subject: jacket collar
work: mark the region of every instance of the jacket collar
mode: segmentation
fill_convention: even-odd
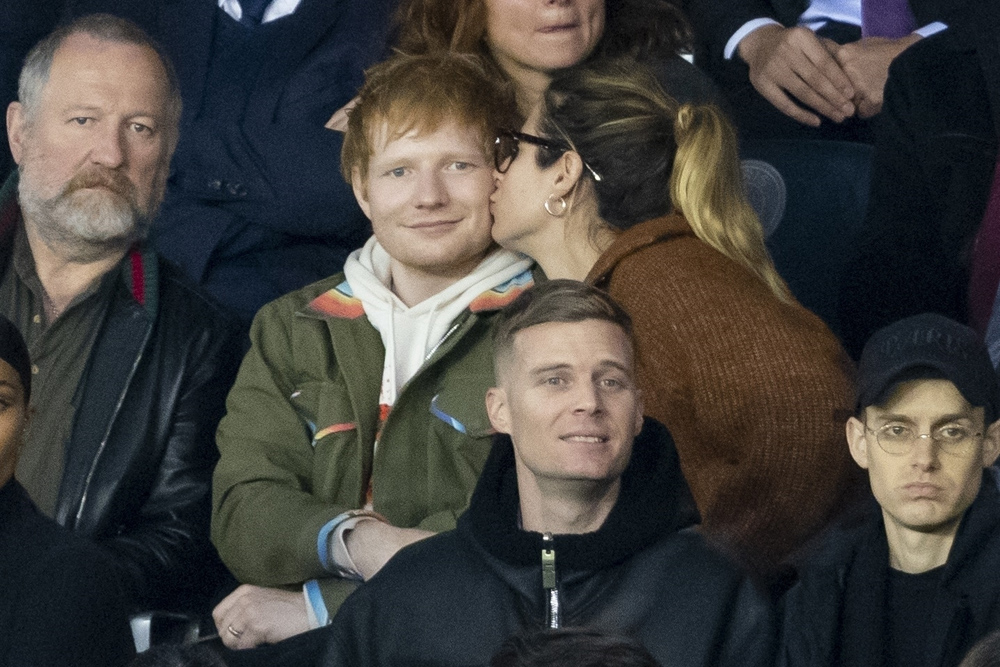
[[[364,315],[364,308],[360,299],[355,296],[346,278],[335,287],[317,296],[304,308],[298,312],[299,315],[321,319],[355,319]],[[502,284],[485,291],[471,301],[467,310],[474,313],[500,310],[514,300],[523,292],[535,284],[530,270],[525,270]]]
[[[122,278],[132,300],[143,308],[150,320],[155,319],[158,303],[158,267],[155,253],[137,242],[127,251],[125,261],[121,263]],[[0,253],[0,275],[5,269],[10,257],[9,249],[13,247],[13,238],[22,221],[21,213],[17,198],[18,173],[15,169],[0,189],[0,248],[6,249]]]
[[[697,523],[698,516],[686,482],[681,474],[678,457],[669,432],[658,422],[647,419],[633,446],[632,457],[622,477],[620,494],[616,504],[602,526],[595,532],[579,535],[555,535],[554,540],[561,570],[590,571],[607,568],[622,562],[665,536]],[[528,566],[538,564],[543,535],[519,528],[519,498],[517,488],[513,447],[509,435],[497,435],[467,511],[459,520],[459,530],[468,534],[486,551],[502,561],[517,566]]]
[[[684,236],[695,236],[690,226],[683,216],[678,213],[673,213],[666,216],[652,219],[633,226],[621,232],[610,246],[599,258],[586,277],[585,282],[599,286],[607,280],[619,262],[630,255],[669,238]]]
[[[838,664],[861,665],[884,665],[884,646],[887,628],[887,586],[889,553],[881,511],[873,503],[873,517],[860,529],[853,561],[845,574],[843,609],[850,611],[841,615],[843,625],[837,643],[841,648]],[[957,650],[956,642],[961,643],[961,638],[953,635],[969,624],[964,615],[967,611],[966,596],[973,592],[963,587],[969,583],[968,575],[974,568],[973,562],[992,556],[993,561],[1000,559],[1000,554],[990,554],[983,551],[1000,528],[1000,492],[993,476],[988,469],[983,475],[982,485],[976,498],[962,519],[941,577],[941,591],[937,600],[934,623],[935,635],[927,638],[927,648],[942,653],[937,659],[929,655],[927,664],[946,664],[945,656]],[[996,568],[987,566],[986,571],[991,572]]]

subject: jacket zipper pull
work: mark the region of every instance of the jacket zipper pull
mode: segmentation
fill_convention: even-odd
[[[546,628],[561,628],[559,595],[557,585],[556,561],[553,536],[547,532],[543,536],[543,547],[541,552],[542,570],[542,581],[546,600]]]

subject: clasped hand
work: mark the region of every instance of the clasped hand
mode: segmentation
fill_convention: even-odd
[[[803,27],[790,28],[772,24],[754,30],[739,43],[738,52],[750,68],[750,80],[756,89],[781,112],[806,125],[815,127],[820,125],[820,115],[838,123],[854,115],[866,119],[880,112],[889,65],[896,56],[920,38],[916,33],[898,39],[864,38],[856,42],[840,45]],[[802,105],[796,103],[790,96],[794,96]]]

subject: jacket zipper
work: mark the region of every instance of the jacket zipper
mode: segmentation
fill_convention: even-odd
[[[437,351],[444,343],[458,328],[461,324],[461,322],[455,322],[438,342],[432,348],[425,356],[424,363],[426,363]]]
[[[542,573],[542,581],[545,597],[546,615],[545,624],[547,628],[557,629],[561,627],[561,612],[557,580],[556,559],[554,547],[554,541],[551,533],[545,533],[542,538],[543,542],[541,553]]]
[[[147,328],[139,353],[133,363],[107,426],[104,434],[86,477],[75,515],[73,527],[78,525],[88,500],[90,487],[97,469],[100,460],[105,450],[111,432],[126,398],[127,393],[137,369],[143,358],[151,335],[153,327],[151,323]]]

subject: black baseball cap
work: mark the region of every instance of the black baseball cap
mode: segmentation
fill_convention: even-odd
[[[877,331],[866,343],[859,364],[856,408],[860,409],[880,402],[891,387],[915,369],[925,368],[931,369],[953,383],[962,395],[972,406],[984,408],[986,423],[991,425],[1000,415],[1000,383],[985,345],[974,330],[940,314],[926,313],[898,321]]]

